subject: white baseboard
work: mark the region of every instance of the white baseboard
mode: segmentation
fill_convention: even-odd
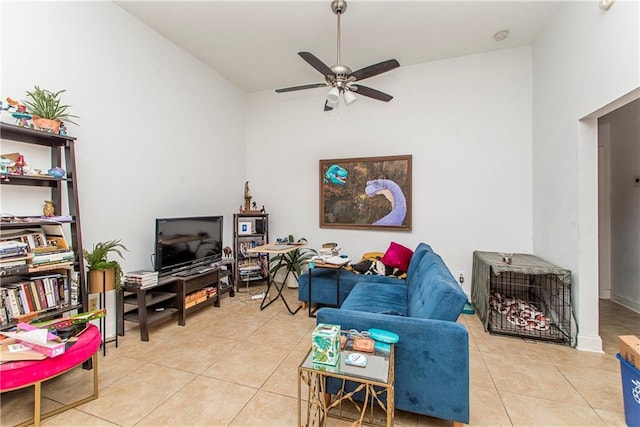
[[[599,353],[603,353],[602,346],[602,341],[600,335],[591,336],[579,334],[577,342],[577,349],[582,351],[586,351]]]
[[[640,301],[633,301],[620,295],[614,292],[610,292],[610,300],[631,310],[635,312],[640,314]]]

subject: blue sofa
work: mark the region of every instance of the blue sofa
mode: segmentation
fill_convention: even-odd
[[[340,284],[350,290],[339,308],[322,308],[317,311],[317,323],[339,324],[342,329],[365,330],[375,328],[391,331],[399,335],[400,339],[395,348],[395,408],[407,411],[464,423],[469,423],[469,368],[468,333],[465,327],[456,321],[468,299],[440,257],[426,243],[420,243],[412,255],[405,280],[377,276],[364,276],[345,271],[345,281]],[[323,285],[334,284],[333,297],[335,302],[335,275]],[[315,297],[316,279],[314,273],[312,293]],[[360,277],[350,277],[347,273]]]

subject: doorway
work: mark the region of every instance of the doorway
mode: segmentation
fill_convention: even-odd
[[[598,194],[599,264],[600,336],[616,335],[638,334],[636,323],[640,312],[640,99],[636,99],[598,118]],[[613,343],[602,342],[604,347]],[[616,317],[617,313],[626,314]]]

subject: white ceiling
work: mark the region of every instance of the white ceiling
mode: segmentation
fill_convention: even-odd
[[[296,54],[300,51],[311,52],[329,66],[335,65],[337,56],[337,19],[331,10],[330,0],[268,1],[211,1],[116,1],[118,5],[249,93],[324,81],[320,74]],[[394,1],[349,0],[347,10],[341,17],[342,63],[354,70],[385,60],[395,58],[404,66],[459,56],[532,44],[559,3],[555,1]],[[500,30],[510,30],[507,40],[496,42],[492,36]]]

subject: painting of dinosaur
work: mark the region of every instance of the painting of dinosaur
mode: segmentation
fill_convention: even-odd
[[[389,225],[398,226],[402,225],[406,215],[407,210],[405,197],[400,186],[391,180],[383,179],[376,179],[378,180],[368,181],[365,190],[366,194],[371,197],[378,195],[383,195],[391,204],[391,210],[388,214],[374,222],[372,225]]]
[[[348,171],[336,164],[332,164],[327,170],[324,177],[324,183],[330,183],[340,185],[345,185],[348,175]]]
[[[372,157],[344,159],[320,160],[320,228],[382,229],[411,230],[411,155]]]

